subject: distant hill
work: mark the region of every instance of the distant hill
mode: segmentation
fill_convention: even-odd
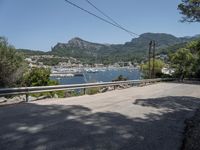
[[[38,55],[45,55],[48,53],[40,50],[36,50],[22,49],[17,49],[18,51],[23,53],[27,56]]]
[[[159,33],[146,33],[139,36],[141,37],[133,39],[132,40],[131,42],[127,42],[126,45],[130,45],[132,46],[139,47],[144,46],[144,44],[145,42],[147,46],[150,40],[152,40],[156,41],[157,45],[157,48],[161,48],[171,46],[175,44],[187,41],[187,39],[185,38],[178,38],[174,36],[169,34]]]
[[[106,46],[102,44],[94,43],[83,40],[79,38],[73,38],[67,43],[57,43],[52,49],[51,54],[57,55],[60,56],[67,56],[77,58],[82,60],[87,59],[89,63],[89,61],[94,61],[95,58],[98,54],[101,49]]]
[[[197,35],[193,37],[176,37],[172,35],[163,33],[146,33],[142,34],[137,38],[132,39],[130,42],[127,42],[123,44],[102,44],[90,42],[77,37],[72,39],[66,43],[58,43],[53,47],[51,51],[46,54],[51,54],[61,56],[73,57],[78,59],[86,63],[94,62],[99,63],[109,63],[119,61],[130,61],[137,60],[139,61],[145,59],[147,55],[149,42],[151,40],[155,40],[156,42],[156,51],[160,53],[167,53],[169,49],[178,48],[182,46],[189,41],[194,40],[200,37],[200,35]],[[35,53],[40,53],[39,51]],[[30,52],[33,53],[35,52]]]

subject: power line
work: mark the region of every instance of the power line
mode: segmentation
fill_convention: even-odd
[[[111,21],[117,25],[120,26],[122,25],[120,25],[113,19],[101,10],[94,5],[93,3],[88,0],[84,0],[88,3],[98,11],[106,17]]]
[[[110,19],[108,20],[112,20],[110,21],[109,21],[89,11],[74,3],[68,0],[66,0],[64,1],[75,7],[95,17],[109,24],[122,30],[126,32],[130,35],[135,38],[135,36],[138,36],[139,38],[140,35],[129,30],[123,27],[119,24],[113,19],[107,15],[102,11],[98,8],[92,3],[88,0],[86,0],[87,2],[100,12],[106,17]],[[153,39],[147,37],[143,37],[144,39],[153,40]]]
[[[116,24],[118,27],[125,28],[115,21],[115,20],[106,14],[105,12],[104,12],[92,3],[91,1],[88,0],[85,0],[88,3],[98,11],[104,16],[108,19],[113,22],[113,23]],[[138,34],[134,33],[131,31],[126,29],[127,31],[126,32],[132,36],[132,33],[134,35],[140,36]],[[128,32],[127,31],[128,31]]]
[[[68,0],[66,0],[64,1],[75,7],[93,16],[107,23],[120,29],[123,30],[128,33],[132,36],[134,37],[137,36],[141,36],[133,32],[128,30],[121,26],[117,23],[116,25],[116,23],[112,23],[112,22],[105,19],[87,10],[83,8],[72,2]]]

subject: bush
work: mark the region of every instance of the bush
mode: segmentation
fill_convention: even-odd
[[[96,87],[92,88],[88,88],[86,91],[87,94],[89,95],[93,95],[99,93],[100,88]]]
[[[50,69],[42,68],[34,68],[30,70],[24,74],[24,86],[30,87],[31,86],[41,86],[56,85],[58,84],[58,82],[50,80]]]
[[[58,82],[54,80],[50,80],[50,69],[42,68],[34,68],[25,73],[24,78],[23,85],[28,87],[35,86],[49,86],[58,85]],[[65,92],[63,91],[54,91],[56,92],[52,91],[54,92],[46,92],[34,94],[32,94],[30,95],[38,98],[42,96],[50,97],[54,97],[55,93],[59,98],[61,98],[65,97]]]

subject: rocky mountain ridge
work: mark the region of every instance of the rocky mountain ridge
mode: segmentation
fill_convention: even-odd
[[[90,42],[82,39],[78,37],[72,39],[65,43],[57,43],[47,54],[62,56],[73,57],[78,59],[86,63],[92,62],[101,63],[106,63],[120,61],[131,61],[136,59],[136,60],[140,61],[145,59],[148,53],[148,48],[150,40],[155,40],[156,44],[156,49],[157,53],[162,52],[163,52],[167,53],[168,49],[168,47],[171,47],[175,45],[182,45],[182,43],[185,43],[195,39],[200,38],[200,34],[192,37],[177,37],[169,34],[163,33],[143,33],[145,34],[141,34],[138,38],[134,38],[129,42],[127,42],[123,44],[103,44]]]

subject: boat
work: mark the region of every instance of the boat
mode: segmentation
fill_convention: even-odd
[[[99,72],[99,70],[91,68],[85,70],[87,71],[85,72],[90,73],[95,73]]]

